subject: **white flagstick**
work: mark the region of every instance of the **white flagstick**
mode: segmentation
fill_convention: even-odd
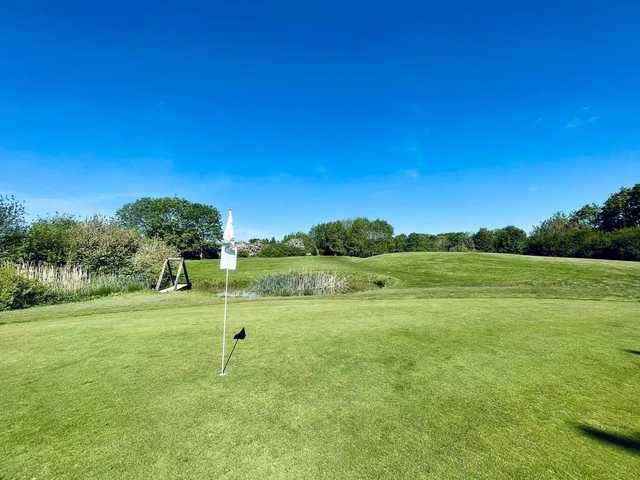
[[[226,330],[227,316],[228,287],[229,269],[226,269],[225,282],[225,289],[224,312],[223,329],[222,342],[221,365],[220,376],[225,375],[224,369],[225,357]]]
[[[229,270],[235,270],[237,263],[237,251],[234,240],[234,226],[232,212],[233,211],[229,210],[226,225],[223,236],[223,241],[220,260],[220,268],[226,270],[225,279],[225,289],[224,312],[223,329],[220,376],[225,375],[225,356],[226,334],[228,295],[228,288]]]

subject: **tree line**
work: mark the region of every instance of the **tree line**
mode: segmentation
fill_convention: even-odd
[[[382,219],[371,220],[363,217],[319,223],[306,232],[293,232],[280,239],[254,239],[239,243],[240,256],[345,255],[363,257],[395,252],[440,251],[458,252],[473,251],[518,254],[634,260],[640,260],[640,184],[614,192],[602,205],[590,204],[570,213],[558,212],[535,227],[530,234],[513,225],[495,229],[480,228],[477,232],[453,232],[436,234],[416,233],[394,235],[394,226]],[[144,252],[148,259],[154,249],[160,253],[155,258],[171,254],[191,258],[217,258],[222,234],[220,213],[214,206],[196,203],[180,198],[142,198],[122,206],[113,218],[97,217],[82,220],[68,215],[56,215],[26,223],[23,204],[10,196],[0,196],[0,260],[21,261],[59,265],[80,264],[96,272],[132,270],[132,260],[138,252]]]
[[[289,246],[293,237],[304,240],[304,251],[325,255],[348,255],[362,257],[394,252],[439,251],[459,252],[468,251],[570,257],[633,260],[640,260],[640,183],[628,188],[623,188],[611,195],[601,206],[593,203],[585,205],[579,209],[570,213],[558,212],[535,227],[529,235],[522,229],[512,225],[496,229],[481,228],[476,232],[453,232],[437,234],[415,233],[394,235],[392,225],[383,220],[370,220],[363,218],[322,223],[312,227],[308,234],[297,233],[287,236]]]
[[[215,256],[222,233],[220,214],[214,206],[195,203],[179,198],[143,198],[123,206],[113,218],[98,216],[81,219],[65,214],[58,214],[26,223],[24,205],[11,196],[0,196],[0,261],[19,262],[60,266],[77,265],[93,273],[143,274],[149,277],[156,275],[165,257],[179,255],[189,258],[202,258]]]

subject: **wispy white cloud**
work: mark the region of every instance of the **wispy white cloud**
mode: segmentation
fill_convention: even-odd
[[[597,116],[590,116],[588,117],[575,117],[565,124],[565,129],[570,129],[582,127],[596,122],[600,118]]]
[[[578,128],[592,124],[599,120],[599,116],[591,114],[592,106],[590,105],[584,105],[580,110],[574,117],[565,124],[564,129],[573,129]]]

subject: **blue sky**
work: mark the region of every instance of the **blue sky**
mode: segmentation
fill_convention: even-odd
[[[591,201],[600,202],[621,186],[640,182],[640,2],[316,2],[131,2],[94,5],[90,2],[10,2],[0,13],[0,192],[22,198],[31,217],[57,212],[112,214],[119,206],[141,196],[180,196],[234,210],[239,237],[282,235],[330,219],[363,216],[387,218],[399,232],[465,231],[515,224],[527,230],[557,210],[571,210]]]

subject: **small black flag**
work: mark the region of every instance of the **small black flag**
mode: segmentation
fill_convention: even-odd
[[[246,336],[246,335],[245,331],[244,326],[238,333],[234,335],[233,339],[236,340],[244,340]]]
[[[230,359],[234,352],[238,342],[238,340],[244,340],[246,336],[246,333],[244,327],[239,331],[239,332],[235,334],[233,338],[235,341],[232,349],[228,356],[226,361],[223,366],[221,375],[224,375],[224,373],[228,364]]]

